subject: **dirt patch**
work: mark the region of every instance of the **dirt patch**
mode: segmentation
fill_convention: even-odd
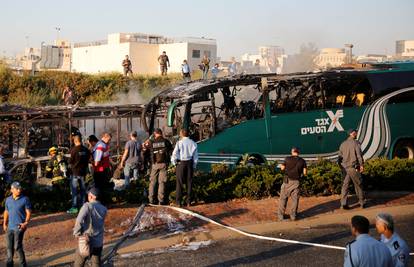
[[[76,217],[65,213],[57,213],[53,214],[35,214],[30,226],[25,236],[24,245],[28,257],[41,257],[45,255],[76,248],[76,241],[72,234],[72,230]],[[277,219],[275,214],[278,202],[277,197],[253,201],[244,199],[218,203],[200,205],[191,207],[190,209],[222,223],[234,226],[250,225],[269,222],[273,222]],[[198,228],[212,229],[216,227],[190,217],[185,216],[174,211],[152,207],[146,207],[141,226],[136,230],[136,234],[144,232],[152,234],[171,233]],[[119,206],[110,208],[106,220],[105,243],[109,243],[119,238],[130,225],[139,205]],[[300,198],[299,210],[302,218],[314,218],[326,213],[342,213],[346,211],[339,211],[339,196]],[[414,192],[389,192],[387,193],[371,193],[367,195],[367,207],[375,207],[414,204]],[[4,242],[0,242],[0,259],[4,259],[6,254]],[[4,241],[4,235],[2,231],[0,236]],[[356,202],[355,198],[352,202]]]

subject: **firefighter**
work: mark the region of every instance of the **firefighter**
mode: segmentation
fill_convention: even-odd
[[[64,157],[63,153],[59,153],[57,146],[53,146],[49,149],[48,153],[50,157],[50,158],[46,166],[46,177],[49,178],[53,178],[53,180],[58,180],[62,178],[67,178],[68,172],[67,163]]]

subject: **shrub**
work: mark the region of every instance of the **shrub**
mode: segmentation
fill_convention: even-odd
[[[65,86],[71,86],[78,97],[80,104],[86,104],[92,102],[97,103],[101,103],[118,100],[115,98],[121,93],[127,93],[131,90],[138,90],[145,99],[149,100],[158,91],[181,81],[182,79],[179,74],[171,74],[167,76],[163,76],[155,75],[151,76],[147,75],[136,75],[127,78],[118,73],[106,73],[95,75],[55,71],[46,71],[38,72],[35,76],[31,76],[29,72],[24,72],[22,75],[14,74],[0,62],[0,104],[3,103],[17,104],[27,106],[57,105],[62,103],[61,97]]]
[[[273,162],[267,165],[257,166],[241,166],[231,169],[227,165],[221,164],[213,165],[210,173],[196,172],[193,181],[193,200],[199,203],[218,202],[225,201],[236,198],[243,198],[256,199],[278,195],[284,175],[277,167],[277,163]],[[414,160],[395,159],[391,160],[383,159],[374,159],[366,162],[363,176],[365,187],[378,190],[414,190]],[[342,182],[342,175],[341,170],[337,164],[324,160],[320,160],[308,166],[308,175],[301,180],[301,194],[306,196],[317,195],[330,195],[340,193]],[[62,181],[54,186],[52,191],[44,190],[46,188],[26,180],[27,193],[31,199],[36,211],[62,211],[70,207],[70,195],[68,181]],[[119,192],[113,192],[109,197],[113,203],[142,203],[147,197],[147,190],[149,183],[149,177],[147,176],[143,179],[133,181],[127,191]],[[169,200],[175,202],[175,186],[176,182],[175,169],[171,168],[168,172],[168,179],[165,192],[169,192]]]

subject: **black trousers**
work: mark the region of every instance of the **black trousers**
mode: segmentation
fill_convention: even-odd
[[[99,190],[101,194],[100,198],[101,203],[108,204],[110,201],[110,197],[109,195],[111,191],[111,183],[109,182],[111,177],[111,171],[110,169],[106,169],[102,172],[97,172],[95,171],[93,175],[94,185]]]
[[[193,161],[191,160],[189,161],[182,161],[178,162],[178,164],[176,168],[176,203],[177,205],[181,205],[182,192],[183,185],[186,181],[187,191],[187,204],[190,204],[191,202],[192,181],[193,175]]]
[[[13,265],[13,258],[15,251],[17,252],[19,256],[20,266],[27,266],[25,255],[23,248],[23,241],[24,231],[21,231],[17,229],[15,230],[9,230],[5,233],[7,252],[7,261],[6,266],[8,267],[12,267]]]

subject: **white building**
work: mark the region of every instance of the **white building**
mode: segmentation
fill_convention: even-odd
[[[325,69],[333,67],[338,67],[346,63],[347,55],[345,49],[341,48],[325,48],[321,49],[320,53],[315,59],[315,63],[319,69]]]
[[[37,48],[29,47],[30,48],[25,48],[24,52],[22,54],[18,54],[16,57],[16,66],[14,67],[20,68],[24,70],[39,70],[37,62],[39,61],[41,55],[40,50],[41,49]]]
[[[242,68],[249,72],[252,68],[252,71],[258,71],[254,67],[255,62],[258,60],[260,63],[261,72],[270,72],[274,73],[275,72],[280,73],[283,66],[282,66],[284,59],[285,55],[284,49],[279,46],[259,46],[258,49],[258,54],[254,54],[246,53],[241,56],[241,62]]]
[[[365,55],[361,55],[357,56],[356,61],[358,63],[378,63],[386,61],[390,59],[391,59],[391,57],[386,55],[376,54],[369,54]]]
[[[184,59],[187,59],[192,70],[198,69],[200,63],[203,55],[209,56],[212,65],[216,62],[217,52],[217,48],[216,41],[212,39],[198,38],[171,39],[158,35],[154,35],[135,33],[116,33],[109,34],[107,40],[84,43],[78,43],[74,45],[72,53],[72,71],[79,72],[93,73],[108,72],[123,72],[122,61],[128,54],[132,64],[132,69],[133,73],[142,74],[156,74],[160,73],[158,57],[165,50],[170,60],[170,67],[169,72],[181,72],[181,65]]]
[[[400,40],[396,41],[396,56],[399,57],[414,57],[414,40]]]
[[[71,64],[72,50],[70,42],[63,40],[56,40],[54,45],[42,45],[41,50],[40,70],[50,70],[67,71],[71,71]]]

